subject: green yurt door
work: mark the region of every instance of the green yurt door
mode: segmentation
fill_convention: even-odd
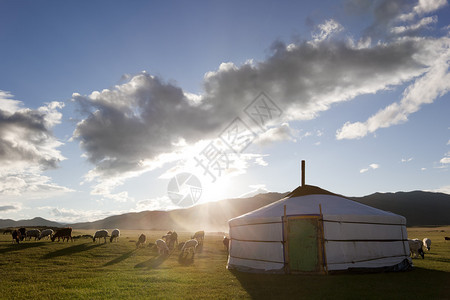
[[[297,217],[287,217],[287,250],[289,270],[292,272],[319,272],[323,271],[322,252],[322,242],[319,217],[313,216],[301,216]]]

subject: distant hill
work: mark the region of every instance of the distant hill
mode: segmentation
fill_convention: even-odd
[[[108,228],[155,230],[167,230],[174,229],[178,231],[195,231],[204,229],[210,231],[228,231],[228,220],[274,202],[286,196],[288,193],[264,193],[252,197],[229,199],[198,205],[190,208],[167,211],[146,211],[112,216],[92,222],[68,224],[75,229],[93,229]],[[374,207],[401,215],[406,217],[408,226],[450,225],[450,195],[446,194],[418,191],[413,192],[377,193],[362,197],[349,197],[353,200]],[[42,218],[35,218],[31,220],[0,220],[0,228],[24,226],[36,226],[63,227],[63,224],[46,220]]]
[[[22,220],[16,221],[9,219],[0,219],[0,228],[13,227],[31,227],[35,226],[50,227],[62,227],[64,226],[60,223],[50,221],[40,217],[35,217],[35,218],[28,220]]]
[[[145,229],[157,229],[166,230],[173,229],[181,231],[194,231],[206,228],[211,231],[228,231],[227,220],[233,218],[274,202],[284,197],[288,193],[267,193],[245,198],[230,199],[199,205],[191,208],[169,211],[146,211],[138,213],[129,213],[110,217],[94,222],[71,224],[75,228],[97,229],[102,228]],[[408,226],[450,225],[450,195],[441,193],[414,191],[413,192],[377,193],[362,197],[349,197],[353,200],[374,207],[401,215],[406,217]]]
[[[413,191],[411,192],[381,193],[376,193],[362,197],[352,197],[351,199],[361,203],[387,211],[389,211],[406,217],[408,226],[450,225],[450,196],[449,194],[418,191]]]
[[[266,193],[247,198],[237,198],[224,200],[202,204],[189,208],[169,211],[147,211],[136,213],[128,213],[120,215],[108,217],[102,220],[90,222],[71,224],[72,228],[81,229],[117,228],[124,229],[168,230],[173,229],[180,231],[195,231],[203,229],[210,231],[228,231],[228,226],[227,221],[232,218],[246,213],[271,203],[284,197],[287,193]]]

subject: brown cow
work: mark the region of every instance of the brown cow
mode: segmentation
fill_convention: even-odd
[[[18,229],[18,230],[20,234],[19,239],[20,237],[20,241],[23,241],[25,239],[26,235],[26,228],[22,227]]]
[[[52,237],[51,239],[53,243],[53,240],[54,242],[57,237],[58,239],[58,243],[61,237],[63,239],[63,243],[66,238],[68,242],[70,238],[73,241],[71,234],[72,233],[72,229],[71,227],[67,227],[67,228],[58,229]]]
[[[14,230],[13,232],[12,230],[12,236],[13,242],[16,241],[14,242],[19,243],[21,234],[20,233],[18,230]]]

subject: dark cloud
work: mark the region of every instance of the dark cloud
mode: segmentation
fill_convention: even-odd
[[[345,1],[343,7],[344,5],[345,12],[350,15],[360,15],[368,13],[373,3],[373,1],[369,0],[347,0],[348,1]]]
[[[15,206],[11,205],[6,205],[4,206],[0,206],[0,211],[18,210],[19,208]]]
[[[206,73],[203,84],[204,92],[200,99],[191,99],[181,88],[145,73],[134,76],[129,82],[101,92],[95,92],[88,96],[75,94],[73,99],[82,106],[87,117],[77,125],[74,135],[80,142],[88,158],[96,167],[95,172],[106,177],[119,176],[125,172],[142,171],[146,166],[145,162],[156,159],[158,155],[182,149],[178,141],[183,140],[189,145],[202,139],[215,138],[261,91],[265,91],[285,110],[288,120],[313,118],[318,112],[328,109],[331,104],[350,99],[359,94],[370,93],[408,80],[423,71],[423,64],[414,58],[423,45],[418,41],[406,40],[360,49],[342,41],[325,40],[318,42],[303,42],[299,44],[287,46],[280,41],[272,46],[273,54],[265,61],[257,63],[248,63],[238,67],[230,63],[222,64],[217,71]]]
[[[49,177],[42,175],[43,171],[57,167],[60,161],[65,159],[57,148],[62,145],[52,133],[52,128],[60,122],[62,114],[58,111],[64,106],[58,102],[52,102],[36,109],[23,108],[21,101],[13,100],[11,94],[0,90],[0,162],[1,166],[0,179],[0,199],[8,199],[13,196],[20,196],[33,199],[46,197],[71,191],[71,190],[52,183]]]
[[[414,4],[412,1],[404,0],[384,0],[376,2],[374,7],[373,14],[374,21],[365,31],[365,36],[369,36],[376,39],[383,38],[391,36],[390,28],[393,26],[394,21],[402,14],[406,11],[410,11]]]
[[[47,106],[37,110],[25,109],[20,109],[13,112],[5,110],[0,107],[0,162],[8,165],[22,163],[38,164],[42,169],[55,168],[63,157],[53,148],[59,144],[53,136],[51,129],[54,124],[59,122],[60,114],[55,111],[63,105],[57,103],[52,103]],[[6,98],[1,101],[8,101]]]

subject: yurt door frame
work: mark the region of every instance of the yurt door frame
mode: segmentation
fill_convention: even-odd
[[[287,216],[284,223],[285,241],[285,257],[288,267],[290,273],[325,273],[324,262],[323,229],[322,218],[320,215],[305,215],[301,216]]]

